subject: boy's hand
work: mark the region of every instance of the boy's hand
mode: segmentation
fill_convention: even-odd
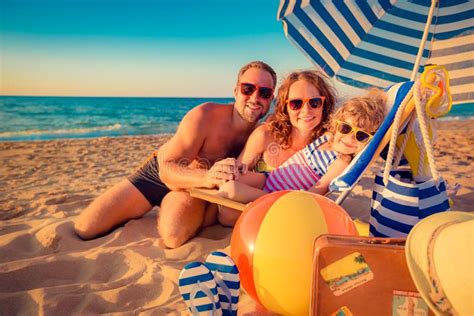
[[[224,183],[219,186],[219,191],[218,195],[229,199],[235,199],[236,189],[238,183],[234,181],[231,180]]]

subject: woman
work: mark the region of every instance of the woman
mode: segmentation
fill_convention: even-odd
[[[278,167],[294,154],[325,133],[330,116],[334,110],[336,98],[334,89],[328,82],[327,77],[317,70],[294,71],[285,78],[278,91],[275,112],[268,121],[256,128],[249,137],[244,148],[237,161],[247,166],[247,169],[259,172],[268,172]],[[225,207],[219,207],[219,222],[227,226],[233,226],[238,218],[241,212]],[[258,183],[253,183],[254,178],[248,176],[246,184],[257,187]]]
[[[279,166],[295,153],[320,136],[326,131],[325,126],[335,106],[335,90],[328,82],[326,77],[321,72],[308,70],[306,71],[295,71],[285,78],[278,91],[275,112],[265,123],[256,128],[249,138],[244,149],[239,157],[239,162],[246,165],[248,169],[260,172],[269,171]],[[305,106],[303,100],[311,100],[311,106]]]

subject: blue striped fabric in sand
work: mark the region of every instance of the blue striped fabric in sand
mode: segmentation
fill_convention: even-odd
[[[334,179],[331,183],[329,188],[331,192],[340,191],[344,191],[351,190],[358,182],[369,166],[374,157],[374,155],[388,130],[391,127],[397,111],[400,106],[407,96],[411,96],[411,90],[414,82],[406,82],[397,84],[391,87],[386,91],[387,95],[387,110],[389,111],[381,125],[370,141],[366,146],[351,162],[341,175]]]
[[[222,315],[218,295],[217,285],[213,275],[209,269],[203,263],[197,262],[191,262],[183,268],[180,274],[178,283],[180,292],[183,298],[190,310],[193,314],[212,315]]]
[[[374,86],[384,88],[394,83],[410,80],[431,4],[431,0],[394,0],[342,1],[316,0],[281,0],[277,18],[282,21],[286,36],[315,64],[320,67],[330,76],[335,76],[341,81],[354,86],[363,87]],[[474,1],[469,0],[438,1],[438,6],[435,10],[422,56],[420,65],[435,64],[444,65],[450,73],[453,99],[454,104],[474,102],[474,16]]]
[[[383,172],[379,172],[376,176],[373,191],[371,206],[370,231],[371,236],[380,237],[406,237],[412,228],[422,219],[433,214],[449,210],[449,204],[444,181],[441,177],[437,188],[434,179],[419,183],[415,183],[412,178],[409,169],[402,169],[391,171],[388,183],[385,187],[383,181]]]
[[[205,264],[210,269],[213,274],[218,286],[217,286],[223,315],[233,316],[237,315],[239,297],[240,293],[240,278],[238,269],[233,260],[226,254],[222,252],[216,251],[210,254],[206,259]]]

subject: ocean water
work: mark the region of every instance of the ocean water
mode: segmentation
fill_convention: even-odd
[[[182,117],[192,108],[204,102],[211,101],[222,103],[229,103],[234,100],[229,98],[161,98],[111,97],[32,97],[0,96],[0,141],[48,140],[53,139],[76,138],[91,138],[107,136],[123,136],[174,133]]]
[[[451,110],[446,116],[441,118],[443,120],[457,120],[474,119],[474,103],[464,103],[466,104],[456,105],[452,106]]]
[[[192,108],[204,102],[211,101],[222,103],[231,103],[233,98],[147,98],[125,97],[34,97],[0,96],[0,141],[48,140],[53,139],[76,138],[91,138],[107,136],[148,135],[153,134],[174,133],[182,117]],[[443,119],[454,120],[474,118],[474,103],[454,106],[450,113]]]

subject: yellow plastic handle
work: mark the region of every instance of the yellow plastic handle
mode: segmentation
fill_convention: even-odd
[[[421,78],[421,86],[432,91],[432,94],[428,100],[425,107],[426,112],[430,117],[435,118],[446,115],[452,109],[452,99],[450,91],[449,74],[444,66],[436,65],[426,66]]]

